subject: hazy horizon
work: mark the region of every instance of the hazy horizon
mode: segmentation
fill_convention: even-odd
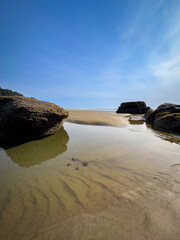
[[[38,99],[53,102],[65,108],[72,109],[116,109],[123,101],[145,101],[147,105],[154,108],[165,102],[180,104],[180,21],[180,1],[176,0],[127,0],[81,1],[83,0],[72,1],[56,0],[43,2],[39,0],[26,1],[20,0],[15,1],[9,0],[2,0],[0,4],[0,18],[1,22],[0,41],[0,49],[1,53],[0,62],[0,86],[21,93],[25,96],[34,97]]]

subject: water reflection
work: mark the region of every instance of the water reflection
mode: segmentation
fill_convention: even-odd
[[[180,135],[174,134],[175,133],[162,132],[159,130],[154,129],[150,124],[146,123],[146,127],[150,129],[151,129],[152,132],[158,137],[164,140],[168,141],[172,143],[175,143],[180,145]]]
[[[144,119],[142,115],[131,115],[129,118],[129,123],[133,125],[135,124],[136,125],[140,125],[144,124]]]
[[[134,239],[128,229],[133,228],[133,235],[135,230],[144,237],[147,230],[146,226],[156,226],[158,222],[164,235],[164,230],[170,224],[171,232],[175,232],[173,227],[178,221],[177,209],[169,205],[175,194],[179,180],[173,178],[180,158],[179,145],[173,144],[156,137],[156,132],[145,125],[133,125],[121,128],[104,127],[64,123],[66,131],[62,128],[60,132],[42,140],[30,142],[5,151],[17,165],[31,168],[23,168],[13,164],[2,150],[1,154],[7,163],[5,167],[0,160],[0,239],[8,240],[47,239],[53,240],[58,239],[97,239],[97,232],[99,239]],[[172,164],[177,164],[171,171],[161,172],[154,178],[154,174]],[[34,165],[55,157],[57,158],[45,164]],[[152,229],[146,239],[150,239],[154,230]],[[166,215],[166,224],[160,220]],[[167,205],[171,211],[163,211]],[[135,239],[140,239],[139,235],[135,235]],[[170,239],[178,239],[168,235]],[[174,206],[179,206],[176,200]],[[65,151],[63,155],[57,156]],[[169,200],[164,203],[164,199]]]
[[[34,165],[40,164],[44,161],[55,158],[57,156],[63,153],[67,150],[67,144],[69,140],[69,137],[67,133],[64,129],[64,127],[62,127],[58,132],[53,135],[50,136],[39,140],[29,142],[15,147],[9,148],[5,150],[7,154],[11,159],[12,161],[16,163],[21,167],[30,167]]]
[[[129,118],[129,123],[132,125],[143,125],[145,123],[145,125],[149,130],[150,128],[152,132],[158,137],[164,140],[168,141],[172,143],[180,144],[180,135],[175,134],[175,133],[166,132],[163,130],[162,132],[161,129],[157,129],[153,128],[151,124],[146,123],[145,122],[143,116],[141,115],[131,115]]]

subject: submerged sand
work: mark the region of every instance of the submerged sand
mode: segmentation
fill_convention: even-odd
[[[84,125],[74,124],[66,122],[60,132],[46,138],[27,143],[8,149],[0,149],[0,239],[5,240],[85,240],[172,240],[179,240],[180,232],[180,166],[179,162],[180,156],[180,139],[176,136],[155,131],[145,125],[129,125],[127,115],[117,115],[112,112],[82,111],[70,111],[70,116],[68,121],[73,118],[76,124],[79,119]],[[92,125],[107,125],[110,120],[118,122],[118,127],[89,126]],[[83,166],[83,161],[88,164]],[[127,126],[121,128],[119,126]]]
[[[109,111],[98,111],[92,110],[94,111],[88,110],[68,110],[69,114],[69,116],[67,120],[66,121],[73,123],[81,124],[94,125],[106,126],[119,127],[127,126],[128,124],[128,123],[125,117],[130,115],[128,114],[116,114],[115,112]]]
[[[45,232],[42,231],[38,233],[41,238],[36,238],[36,235],[32,236],[32,239],[47,239],[46,234],[52,239],[58,239],[57,236],[62,240],[113,240],[159,240],[180,240],[180,164],[175,164],[157,173],[152,181],[148,182],[143,186],[131,191],[129,191],[119,196],[119,202],[105,210],[94,213],[81,214],[61,223],[57,223],[47,228]]]

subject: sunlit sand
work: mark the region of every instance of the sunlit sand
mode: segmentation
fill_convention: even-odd
[[[127,122],[125,118],[122,117],[130,115],[128,114],[116,114],[109,111],[100,111],[82,110],[69,110],[69,116],[67,120],[69,122],[81,124],[93,125],[110,126],[118,127],[127,126]]]

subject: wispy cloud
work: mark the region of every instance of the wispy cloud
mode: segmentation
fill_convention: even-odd
[[[117,1],[98,1],[94,6],[94,1],[90,1],[90,5],[93,10],[93,19],[92,12],[83,3],[78,6],[77,11],[68,12],[69,7],[66,6],[64,11],[59,6],[55,20],[55,24],[49,20],[49,15],[46,16],[38,9],[37,13],[38,19],[45,17],[46,21],[42,21],[34,33],[34,27],[36,20],[33,8],[29,18],[31,34],[22,34],[29,29],[25,26],[19,33],[18,37],[12,40],[12,33],[14,34],[14,23],[9,25],[13,30],[9,37],[10,45],[7,44],[8,48],[12,51],[8,58],[6,49],[2,49],[6,57],[3,61],[5,70],[0,75],[5,87],[11,88],[30,96],[57,102],[57,101],[72,102],[76,101],[85,104],[90,99],[97,103],[97,105],[110,102],[115,106],[122,101],[135,100],[146,100],[148,104],[158,105],[164,101],[171,101],[180,102],[180,21],[180,0],[139,0],[135,1],[129,0],[119,0]],[[18,19],[20,26],[24,18],[12,9]],[[5,24],[4,32],[5,36],[9,26]],[[47,13],[53,14],[49,10],[49,6],[47,6]],[[19,43],[18,48],[16,46],[17,42]],[[17,56],[12,56],[14,52]]]
[[[164,85],[168,85],[175,84],[180,82],[180,57],[176,57],[167,61],[161,62],[156,66],[154,73],[155,77]]]
[[[150,103],[154,97],[159,105],[164,99],[180,101],[180,95],[177,94],[177,88],[180,92],[180,25],[179,21],[180,17],[180,5],[177,1],[173,1],[174,4],[169,5],[167,0],[161,0],[156,3],[151,1],[144,1],[144,3],[139,10],[138,17],[136,14],[133,22],[133,16],[130,21],[124,24],[124,28],[119,27],[119,44],[116,53],[114,54],[114,58],[109,61],[109,66],[102,72],[100,77],[104,80],[105,84],[114,85],[114,95],[116,91],[116,86],[118,86],[120,92],[126,94],[127,94],[127,100],[131,94],[140,98],[147,96]],[[137,93],[139,89],[139,95]]]

